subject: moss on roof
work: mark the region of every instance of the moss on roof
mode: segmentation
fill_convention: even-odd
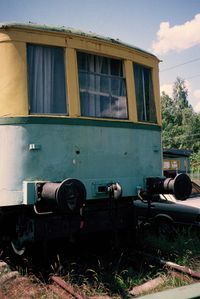
[[[32,23],[33,22],[26,23],[22,23],[11,22],[7,23],[0,23],[0,29],[18,28],[19,29],[30,29],[34,30],[39,31],[60,32],[63,33],[70,34],[92,38],[98,40],[100,40],[127,47],[152,56],[157,59],[158,59],[155,55],[147,51],[129,44],[122,41],[121,40],[103,36],[92,32],[86,32],[69,27],[40,24]]]

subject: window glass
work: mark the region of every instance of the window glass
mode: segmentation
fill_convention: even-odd
[[[134,64],[134,69],[135,89],[136,93],[137,109],[138,120],[141,121],[156,123],[157,121],[155,103],[153,90],[152,75],[151,69],[138,64]]]
[[[66,93],[66,88],[64,56],[64,49],[59,47],[53,47],[36,45],[28,44],[27,49],[28,80],[30,113],[47,114],[67,114]]]
[[[163,162],[163,166],[164,170],[179,170],[180,168],[180,161],[178,160],[164,160]]]
[[[123,119],[128,119],[127,103],[126,88],[125,81],[123,77],[123,70],[122,61],[115,59],[83,53],[77,53],[78,68],[79,76],[80,97],[81,103],[81,115],[83,116],[112,118]]]

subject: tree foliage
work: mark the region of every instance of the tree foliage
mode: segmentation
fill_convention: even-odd
[[[162,133],[163,147],[169,148],[188,149],[193,150],[193,154],[192,158],[193,164],[200,166],[200,130],[199,132],[200,124],[200,114],[194,112],[192,107],[188,101],[188,90],[185,83],[184,79],[178,77],[174,83],[173,88],[173,92],[172,97],[163,92],[161,96],[162,120]]]
[[[178,104],[182,109],[190,107],[187,99],[188,95],[188,91],[186,86],[185,83],[184,79],[177,77],[176,81],[174,82],[173,89],[173,95],[174,101],[178,103]]]

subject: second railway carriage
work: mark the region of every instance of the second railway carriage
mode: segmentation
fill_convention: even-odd
[[[42,26],[33,24],[11,24],[0,24],[0,201],[0,234],[2,239],[9,239],[16,253],[21,254],[26,242],[69,236],[78,232],[94,232],[101,230],[129,228],[133,226],[134,220],[132,200],[142,191],[153,193],[158,192],[163,182],[162,175],[161,124],[159,93],[158,68],[159,60],[153,55],[136,47],[131,46],[116,40],[61,27]],[[177,180],[179,186],[185,177]]]

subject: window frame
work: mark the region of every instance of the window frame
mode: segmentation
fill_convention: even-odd
[[[76,49],[77,71],[78,83],[78,87],[80,110],[80,117],[85,118],[106,119],[108,119],[112,121],[129,121],[129,103],[127,85],[127,81],[125,67],[125,59],[124,59],[120,57],[114,57],[110,55],[106,55],[102,53],[96,52],[88,52],[81,49]],[[125,97],[126,105],[126,117],[120,117],[116,116],[116,117],[109,116],[85,115],[82,114],[81,101],[81,95],[80,76],[80,72],[83,73],[87,74],[89,76],[91,75],[98,76],[101,78],[105,77],[110,79],[109,81],[109,85],[112,84],[110,80],[115,79],[122,80],[123,86],[124,92],[125,90],[125,95],[122,97]],[[78,61],[78,56],[79,54],[90,55],[94,57],[101,57],[107,59],[121,61],[122,76],[119,76],[110,74],[111,67],[109,70],[109,74],[100,72],[84,70],[80,70],[79,68]],[[118,98],[121,96],[116,96],[110,92],[92,91],[88,91],[88,93],[100,95],[109,95],[110,101],[112,101],[112,97],[116,97]],[[111,90],[110,88],[109,91]]]
[[[157,109],[157,105],[155,93],[154,79],[153,72],[154,71],[152,66],[145,65],[139,62],[135,61],[132,62],[133,74],[135,99],[136,103],[137,121],[139,122],[149,124],[158,125],[159,119],[158,121]],[[137,92],[136,75],[135,71],[136,67],[134,66],[138,66],[142,71],[142,96],[143,100],[142,102],[138,99],[138,95],[139,89]],[[147,82],[151,86],[149,87],[148,102],[147,101],[146,92],[145,86]],[[145,81],[144,75],[144,71],[149,71],[148,75],[149,77],[148,82]],[[143,111],[139,111],[139,104],[141,107],[141,103],[143,108],[142,107]],[[140,114],[143,113],[145,117],[139,117],[139,113]],[[149,105],[149,111],[147,111],[147,105]],[[153,118],[151,118],[151,113],[153,113]],[[154,110],[151,110],[151,106],[152,108]],[[151,91],[151,96],[150,94]],[[141,99],[141,94],[140,97]],[[153,108],[152,106],[153,103]]]
[[[28,44],[45,47],[56,47],[63,48],[64,51],[63,56],[65,81],[65,101],[66,107],[64,113],[50,112],[39,113],[35,112],[31,112],[30,107],[27,111],[29,115],[54,116],[82,118],[88,119],[93,118],[100,120],[106,119],[112,121],[123,122],[142,123],[148,125],[160,125],[159,102],[159,88],[157,77],[157,61],[149,60],[136,53],[129,53],[124,50],[120,52],[116,49],[107,47],[100,49],[94,49],[92,45],[79,44],[78,40],[72,43],[66,44],[67,38],[65,42],[59,43],[42,43],[30,40],[30,41],[26,43],[26,49]],[[122,67],[122,76],[118,78],[123,81],[123,87],[125,91],[125,104],[121,103],[126,109],[125,117],[116,116],[116,117],[106,115],[97,116],[81,115],[81,102],[80,95],[79,74],[77,58],[77,52],[118,60],[121,61]],[[134,63],[151,70],[152,91],[153,91],[155,111],[154,114],[155,121],[150,121],[140,120],[138,116],[134,73]],[[29,95],[28,93],[28,105],[30,104]],[[113,114],[111,110],[109,114]],[[101,72],[99,75],[102,76]],[[28,83],[27,85],[29,90]]]

